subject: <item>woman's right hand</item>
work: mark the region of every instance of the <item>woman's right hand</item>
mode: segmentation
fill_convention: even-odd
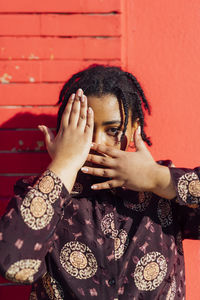
[[[92,141],[94,122],[94,117],[93,112],[91,108],[87,106],[87,97],[83,93],[83,92],[80,88],[76,93],[71,95],[64,111],[62,117],[60,128],[58,133],[55,138],[50,129],[43,125],[38,126],[40,130],[44,133],[46,146],[48,152],[52,159],[52,161],[48,167],[48,169],[52,170],[56,175],[60,177],[63,182],[70,193],[73,187],[76,177],[78,171],[82,167],[86,160],[89,153]]]

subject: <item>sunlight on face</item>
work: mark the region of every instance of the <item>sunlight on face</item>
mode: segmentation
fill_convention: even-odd
[[[88,105],[93,109],[94,113],[94,125],[93,142],[99,144],[103,144],[107,146],[112,146],[122,150],[127,150],[129,144],[132,138],[134,131],[137,127],[137,121],[132,125],[131,119],[131,115],[129,112],[129,120],[127,125],[127,129],[124,137],[121,142],[121,136],[123,131],[124,125],[124,120],[125,116],[122,108],[119,102],[115,96],[110,94],[100,97],[92,96],[88,96]]]

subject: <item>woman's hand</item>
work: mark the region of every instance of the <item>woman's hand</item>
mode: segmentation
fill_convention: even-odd
[[[60,177],[63,182],[67,188],[70,193],[72,188],[78,171],[86,161],[91,146],[93,131],[94,122],[94,118],[92,109],[87,107],[87,98],[84,94],[83,96],[83,92],[80,88],[76,93],[71,95],[69,99],[62,117],[60,128],[58,133],[55,138],[50,129],[43,125],[39,126],[39,129],[44,133],[45,137],[45,141],[47,150],[52,159],[52,161],[48,168]]]
[[[144,174],[144,166],[148,173],[156,164],[150,153],[147,149],[142,140],[139,133],[137,131],[135,134],[135,140],[136,152],[128,152],[119,150],[115,148],[102,145],[93,144],[92,149],[101,154],[101,156],[92,154],[88,155],[87,161],[97,164],[104,167],[97,168],[93,167],[83,167],[81,170],[85,173],[91,174],[92,175],[111,178],[107,181],[92,186],[92,189],[105,189],[118,187],[122,187],[138,191],[150,189],[152,185],[151,180],[147,174]]]
[[[123,187],[127,189],[138,191],[151,191],[163,197],[171,199],[175,196],[175,191],[171,179],[169,169],[159,165],[155,162],[151,154],[146,147],[141,137],[139,128],[135,133],[134,137],[135,141],[136,152],[126,152],[110,147],[95,144],[90,148],[104,155],[102,156],[95,155],[89,153],[87,161],[103,166],[101,168],[89,167],[83,167],[81,170],[85,173],[97,176],[106,177],[110,179],[102,183],[94,184],[91,188],[96,190]]]

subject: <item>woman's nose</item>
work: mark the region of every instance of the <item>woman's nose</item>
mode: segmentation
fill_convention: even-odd
[[[103,144],[105,142],[103,136],[102,132],[95,132],[94,130],[93,138],[93,142],[97,144]]]

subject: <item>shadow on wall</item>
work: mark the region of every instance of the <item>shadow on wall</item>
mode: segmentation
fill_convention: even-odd
[[[56,110],[54,114],[42,114],[26,112],[22,113],[18,113],[5,122],[1,124],[0,131],[0,207],[0,217],[4,212],[8,202],[13,193],[13,187],[15,183],[19,178],[32,175],[37,175],[41,173],[49,163],[50,159],[45,149],[45,145],[43,135],[37,128],[38,124],[43,124],[53,129],[56,127]],[[30,285],[19,285],[5,280],[4,278],[0,277],[0,299],[5,300],[28,300],[31,288]]]

